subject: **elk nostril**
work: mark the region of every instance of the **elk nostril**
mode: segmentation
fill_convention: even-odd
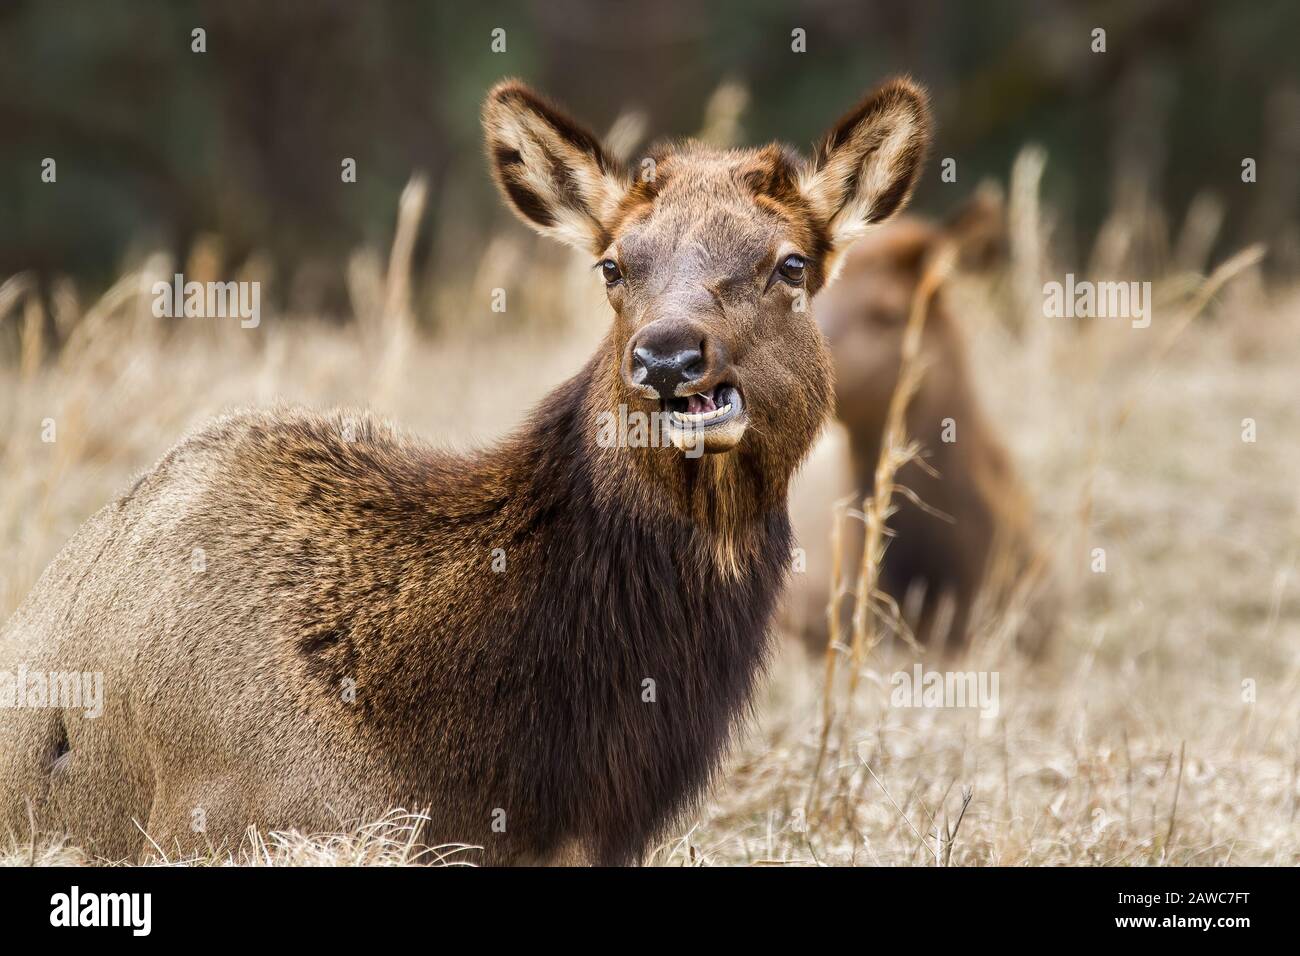
[[[704,357],[700,350],[691,348],[670,352],[660,353],[649,347],[639,346],[632,351],[630,374],[632,384],[652,387],[663,398],[675,397],[677,386],[701,377],[705,371]]]
[[[648,374],[649,368],[655,361],[653,354],[644,348],[637,348],[633,350],[632,373],[633,384],[643,384]]]
[[[701,350],[687,350],[678,354],[677,360],[686,380],[701,377],[704,371],[703,354]]]

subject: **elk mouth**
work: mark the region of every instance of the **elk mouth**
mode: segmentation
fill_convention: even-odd
[[[708,391],[663,400],[661,404],[672,444],[692,457],[705,453],[715,454],[729,451],[739,443],[747,428],[747,417],[740,389],[734,385],[723,383]]]
[[[717,427],[739,416],[743,410],[743,401],[738,388],[729,384],[720,384],[710,391],[681,397],[672,397],[662,402],[663,409],[676,427],[691,429],[705,429]]]

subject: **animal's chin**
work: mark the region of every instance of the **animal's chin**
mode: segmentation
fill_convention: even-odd
[[[696,454],[703,453],[715,454],[729,451],[739,443],[748,425],[748,418],[741,390],[733,385],[723,382],[707,392],[661,400],[661,411],[664,416],[665,430],[673,445],[684,452]]]

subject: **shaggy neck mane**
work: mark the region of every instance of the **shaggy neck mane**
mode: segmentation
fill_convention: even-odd
[[[491,593],[498,613],[475,623],[474,651],[491,672],[490,698],[510,733],[534,737],[534,747],[511,746],[511,765],[480,767],[515,807],[531,807],[525,826],[545,828],[556,841],[577,829],[577,809],[601,836],[590,850],[603,860],[629,861],[646,840],[661,832],[709,779],[747,705],[768,651],[768,626],[789,563],[790,531],[784,499],[768,508],[769,488],[751,483],[747,499],[744,464],[735,476],[707,461],[682,463],[676,450],[645,449],[671,467],[652,468],[631,449],[596,447],[594,413],[600,404],[596,361],[545,399],[527,426],[488,455],[482,465],[497,478],[499,543],[509,562],[504,574],[481,573],[470,586]],[[705,506],[711,496],[728,495],[726,512]],[[697,512],[709,516],[705,527],[692,518]]]
[[[786,513],[790,464],[772,462],[753,440],[726,454],[691,457],[672,447],[601,447],[595,438],[601,431],[602,416],[618,417],[619,402],[626,402],[615,364],[603,361],[599,352],[579,374],[554,391],[540,405],[529,424],[506,445],[505,454],[536,478],[531,490],[545,496],[558,476],[594,497],[604,511],[621,514],[637,522],[665,522],[688,525],[696,541],[719,557],[722,572],[738,576],[742,562],[754,556],[753,547],[761,545],[765,525],[772,512]],[[613,348],[606,342],[601,351]]]

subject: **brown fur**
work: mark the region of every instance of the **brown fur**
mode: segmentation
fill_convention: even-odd
[[[888,522],[893,532],[882,568],[882,587],[902,607],[912,587],[924,592],[919,615],[911,621],[919,640],[939,646],[960,647],[968,640],[975,601],[993,571],[1002,579],[992,596],[994,609],[1003,607],[1020,585],[1030,594],[1046,569],[1032,526],[1032,505],[993,423],[985,415],[976,396],[961,325],[946,288],[940,288],[926,316],[921,357],[927,370],[906,414],[907,437],[921,442],[926,469],[914,463],[903,466],[897,480],[945,517],[929,513],[901,495],[894,499],[899,511]],[[922,272],[942,244],[952,244],[968,264],[989,265],[1003,246],[1001,202],[981,193],[945,225],[905,217],[867,238],[848,253],[840,278],[816,303],[817,314],[831,346],[836,372],[836,413],[849,435],[853,482],[859,496],[871,495],[890,398],[898,382],[903,332]],[[940,603],[952,600],[951,627],[938,627]],[[955,429],[955,442],[941,440],[948,419]],[[860,535],[853,534],[849,554],[860,552]],[[1025,631],[1026,643],[1036,645],[1043,635]],[[1033,622],[1040,631],[1047,621]]]
[[[636,187],[583,128],[516,82],[498,85],[483,108],[488,158],[504,197],[535,229],[621,262],[626,280],[608,289],[615,317],[602,348],[509,438],[473,456],[439,452],[366,416],[282,409],[244,412],[215,422],[175,447],[129,491],[91,518],[51,566],[0,637],[0,669],[103,671],[107,704],[99,720],[55,709],[0,710],[0,830],[25,835],[29,816],[106,857],[147,856],[154,840],[166,853],[236,846],[248,826],[334,831],[400,806],[432,809],[426,841],[481,844],[484,862],[632,862],[701,795],[746,708],[768,649],[768,625],[791,555],[786,486],[831,410],[830,361],[811,313],[793,308],[800,289],[768,281],[781,250],[793,247],[810,257],[806,292],[817,290],[838,247],[831,230],[891,214],[914,180],[928,129],[923,94],[895,80],[840,135],[844,142],[807,168],[782,147],[717,153],[689,143],[665,150],[655,188]],[[694,459],[675,447],[609,448],[596,441],[603,412],[660,409],[628,370],[635,343],[689,332],[707,346],[699,383],[730,382],[744,395],[744,413]]]

